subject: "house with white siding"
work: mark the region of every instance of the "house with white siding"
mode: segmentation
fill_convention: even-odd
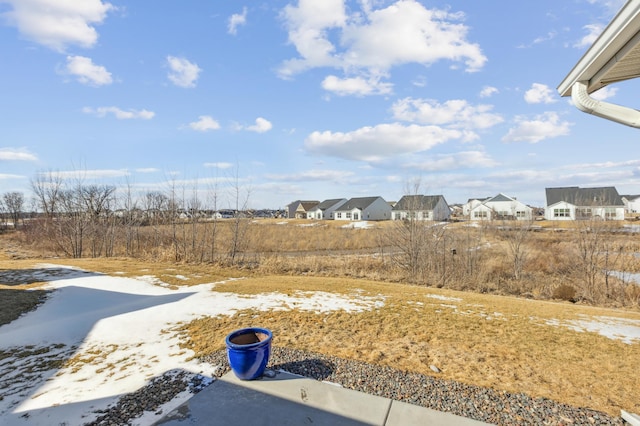
[[[501,193],[494,197],[486,199],[469,210],[469,216],[470,220],[533,220],[533,209],[529,206],[515,199]]]
[[[631,214],[640,213],[640,195],[621,195],[621,198],[625,206],[626,213]]]
[[[307,219],[324,220],[330,220],[334,219],[334,211],[340,207],[348,201],[345,197],[341,199],[333,199],[325,200],[314,207],[307,212]]]
[[[392,220],[404,220],[410,218],[418,220],[437,221],[443,221],[448,219],[451,215],[451,211],[445,199],[442,195],[405,195],[393,206],[391,214]]]
[[[568,187],[559,187],[557,188],[546,188],[546,198],[545,219],[550,220],[585,220],[595,218],[607,220],[624,220],[625,216],[625,205],[615,187],[602,187],[590,188]]]
[[[319,201],[313,200],[309,200],[305,201],[301,200],[297,200],[287,205],[288,219],[306,219],[308,211],[312,209],[319,204]]]
[[[334,220],[357,221],[363,220],[368,221],[390,220],[391,216],[391,205],[380,196],[375,197],[367,197],[351,198],[340,207],[334,211]]]
[[[462,213],[463,217],[469,218],[471,210],[480,205],[485,201],[489,199],[490,199],[490,197],[486,197],[484,198],[471,198],[463,205],[462,206]]]

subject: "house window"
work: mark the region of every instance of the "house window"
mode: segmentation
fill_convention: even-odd
[[[617,216],[615,210],[616,209],[606,208],[604,212],[605,218],[606,219],[615,219]]]
[[[554,217],[570,217],[570,209],[566,208],[563,208],[559,209],[553,209]]]
[[[524,211],[516,211],[516,217],[519,218],[525,218],[526,216],[526,212]]]
[[[342,213],[340,212],[336,212],[336,217],[337,219],[341,219],[342,217]]]
[[[346,212],[346,219],[351,219],[351,212]]]
[[[474,213],[474,217],[477,218],[487,218],[487,211],[475,211]]]
[[[580,208],[576,210],[577,217],[582,218],[588,218],[592,216],[592,209],[590,208]]]

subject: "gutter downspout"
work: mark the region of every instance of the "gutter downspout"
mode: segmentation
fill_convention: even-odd
[[[631,108],[596,100],[589,96],[587,89],[587,83],[583,81],[576,81],[571,88],[571,93],[572,99],[577,108],[584,112],[632,127],[636,128],[640,128],[640,111]]]

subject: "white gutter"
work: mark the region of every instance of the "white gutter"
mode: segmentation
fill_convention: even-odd
[[[569,96],[575,83],[579,81],[588,82],[588,93],[594,92],[609,83],[593,78],[605,72],[612,65],[611,60],[615,61],[620,60],[617,56],[624,48],[637,34],[640,27],[640,0],[628,0],[617,14],[557,88],[561,96]]]
[[[576,107],[582,111],[593,115],[636,128],[640,128],[640,111],[631,108],[597,100],[589,96],[587,82],[583,81],[576,81],[571,88],[571,97]]]

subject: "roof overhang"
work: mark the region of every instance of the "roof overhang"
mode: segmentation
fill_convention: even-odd
[[[640,0],[628,0],[618,13],[557,88],[560,96],[571,96],[577,107],[585,112],[635,127],[640,127],[640,112],[634,109],[593,99],[588,95],[610,84],[635,78],[640,77]]]

